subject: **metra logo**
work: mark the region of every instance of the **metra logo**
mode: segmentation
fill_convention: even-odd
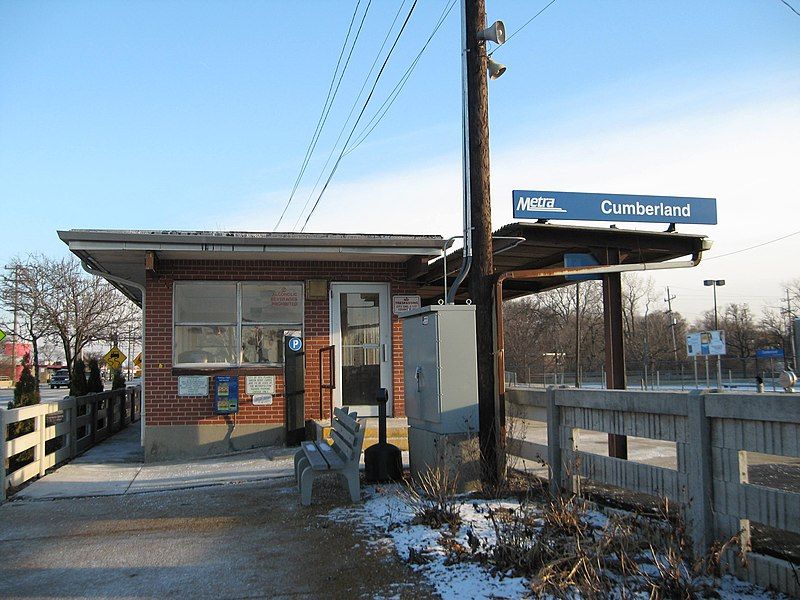
[[[519,211],[534,211],[541,212],[564,213],[568,212],[564,209],[556,206],[556,199],[551,197],[543,197],[520,197],[518,200],[516,210]]]

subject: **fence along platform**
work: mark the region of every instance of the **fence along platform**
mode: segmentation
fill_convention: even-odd
[[[9,410],[0,408],[0,457],[2,461],[0,471],[0,501],[5,499],[9,487],[16,487],[36,477],[43,476],[47,470],[80,454],[138,419],[140,415],[141,390],[138,386],[114,390],[78,397],[68,397],[59,401],[42,403]],[[34,428],[31,432],[7,441],[8,425],[33,419]],[[33,448],[33,461],[7,474],[10,458]],[[62,445],[57,449],[47,451],[47,441],[62,437]]]
[[[786,394],[765,394],[694,392],[665,392],[554,388],[542,389],[507,389],[508,414],[529,421],[547,422],[547,446],[512,437],[508,439],[509,454],[528,460],[548,459],[551,489],[580,493],[581,479],[652,496],[665,497],[681,505],[696,552],[702,553],[716,540],[724,541],[740,532],[748,563],[744,567],[730,549],[724,559],[735,575],[765,587],[769,586],[793,596],[800,596],[800,564],[751,551],[750,520],[785,532],[800,533],[800,489],[789,491],[751,484],[748,479],[748,451],[793,458],[800,458],[800,397]],[[677,455],[677,470],[597,455],[579,450],[579,429],[674,442]]]

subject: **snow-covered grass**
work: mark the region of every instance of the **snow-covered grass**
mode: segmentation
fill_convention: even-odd
[[[435,529],[423,524],[416,524],[413,503],[400,484],[366,487],[366,500],[360,505],[335,509],[326,515],[329,519],[351,523],[373,546],[388,547],[415,570],[422,574],[444,600],[534,598],[530,579],[516,575],[510,570],[501,573],[489,557],[492,549],[497,544],[496,525],[498,515],[518,516],[524,510],[533,515],[534,527],[540,524],[536,516],[546,508],[529,502],[523,505],[515,499],[488,500],[465,496],[456,497],[461,520],[460,526]],[[696,584],[706,583],[706,592],[714,590],[722,600],[760,600],[780,598],[726,575],[720,579],[697,579]],[[580,521],[596,536],[602,535],[610,519],[600,512],[580,509]],[[651,598],[647,590],[636,593],[618,588],[605,597],[616,598]],[[657,576],[656,567],[640,556],[642,572]],[[569,597],[581,598],[577,594]]]

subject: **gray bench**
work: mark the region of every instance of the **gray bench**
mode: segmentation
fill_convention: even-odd
[[[333,444],[329,444],[325,441],[304,441],[294,458],[295,474],[302,505],[306,506],[310,505],[314,478],[320,473],[339,473],[346,479],[352,502],[357,502],[360,498],[359,465],[364,436],[364,425],[356,420],[357,414],[341,408],[335,408],[331,436]]]

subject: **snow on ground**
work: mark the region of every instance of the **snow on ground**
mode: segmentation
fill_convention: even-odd
[[[375,545],[391,544],[403,561],[408,561],[412,553],[420,553],[428,561],[421,564],[411,563],[412,568],[422,573],[434,587],[443,600],[460,600],[489,598],[508,599],[524,597],[526,590],[526,580],[522,578],[493,575],[480,564],[469,562],[446,564],[447,552],[441,543],[442,531],[433,529],[425,525],[412,525],[413,513],[400,494],[400,485],[366,487],[367,500],[360,506],[338,508],[327,514],[332,520],[352,522],[360,532],[372,538]],[[467,532],[471,529],[474,535],[486,539],[494,539],[494,530],[485,515],[488,506],[514,508],[518,507],[518,501],[497,501],[472,504],[466,500],[460,507],[464,524],[453,538],[468,548]]]
[[[449,553],[444,545],[444,537],[450,537],[447,530],[433,529],[426,525],[412,525],[413,516],[412,509],[405,499],[400,485],[367,486],[364,490],[367,499],[360,505],[338,508],[328,512],[327,519],[350,523],[375,546],[387,546],[394,551],[416,571],[422,573],[443,600],[515,599],[530,598],[531,594],[527,579],[506,574],[495,574],[480,563],[471,561],[455,562],[448,560]],[[463,521],[461,526],[451,539],[468,548],[471,535],[492,544],[495,539],[494,529],[487,515],[490,510],[503,509],[515,510],[521,505],[515,500],[480,500],[462,496],[460,500],[460,513]],[[717,591],[721,600],[771,600],[784,597],[771,594],[728,575],[720,580]],[[608,521],[606,516],[596,511],[588,511],[584,518],[592,526],[602,530]],[[641,598],[648,598],[648,594],[642,594]]]

